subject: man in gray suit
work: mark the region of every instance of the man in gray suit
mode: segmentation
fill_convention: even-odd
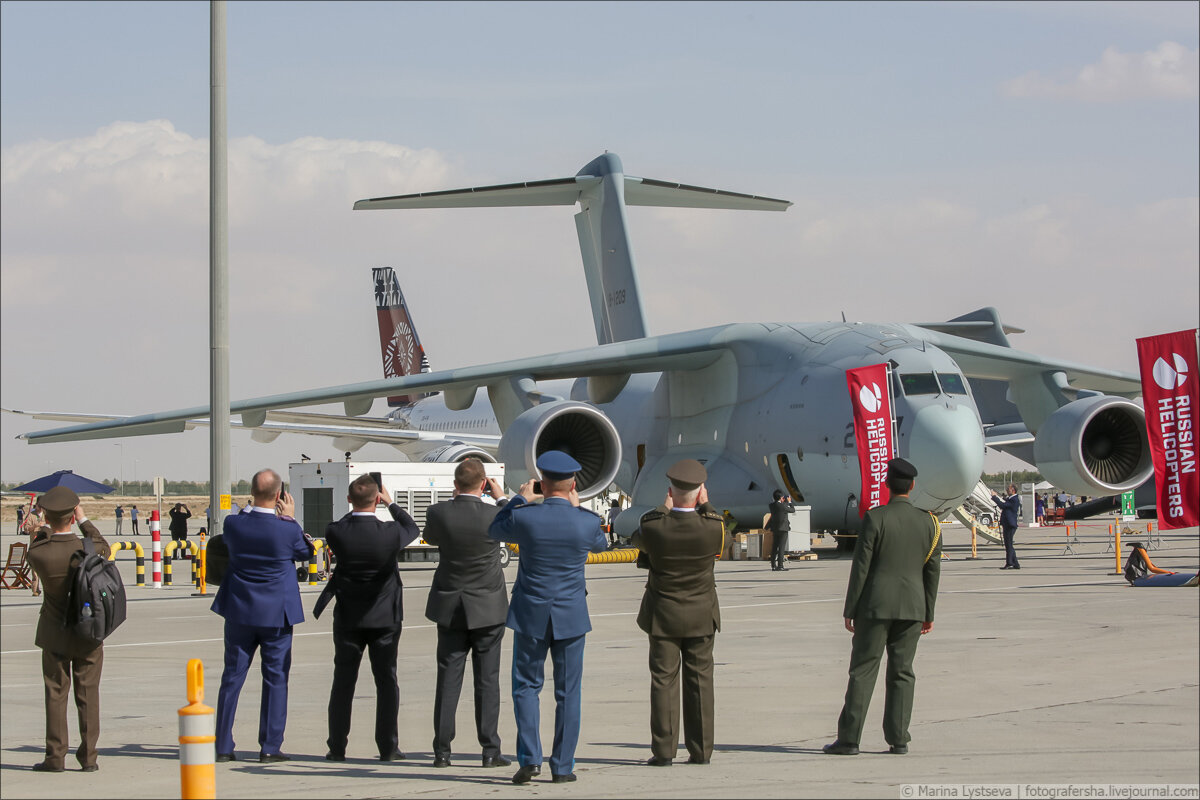
[[[438,636],[433,750],[435,767],[450,767],[451,743],[455,735],[455,718],[468,652],[472,657],[476,727],[484,767],[503,767],[512,763],[502,756],[498,730],[501,647],[509,607],[498,544],[486,534],[499,506],[483,502],[480,495],[486,490],[503,506],[503,491],[499,483],[486,477],[483,464],[477,459],[465,459],[455,468],[455,497],[451,501],[434,504],[427,509],[424,541],[439,548],[439,560],[427,601],[426,617],[437,624]]]

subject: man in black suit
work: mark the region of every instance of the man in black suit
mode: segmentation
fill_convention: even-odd
[[[796,510],[789,497],[785,497],[782,491],[776,489],[773,494],[773,502],[769,504],[770,518],[766,527],[773,532],[772,565],[772,571],[785,571],[784,561],[787,550],[787,546],[790,529],[790,521],[789,514]]]
[[[348,499],[354,511],[327,526],[324,540],[337,561],[333,574],[313,609],[316,618],[332,598],[337,597],[333,623],[334,673],[328,709],[328,761],[344,761],[350,727],[352,702],[363,650],[367,648],[377,693],[375,735],[381,762],[404,758],[398,747],[398,722],[399,692],[396,669],[397,652],[402,620],[402,584],[397,564],[401,550],[421,535],[414,521],[370,475],[362,475],[350,485]],[[376,516],[375,508],[385,504],[394,522],[383,522]]]
[[[437,624],[438,638],[433,750],[435,767],[450,767],[451,743],[455,735],[455,718],[468,652],[472,657],[476,727],[484,767],[505,767],[512,762],[502,757],[498,730],[501,648],[507,616],[508,598],[497,543],[486,534],[499,507],[480,500],[485,489],[503,506],[502,488],[495,480],[487,478],[482,461],[467,458],[455,468],[455,499],[428,507],[424,537],[426,542],[440,548],[439,560],[427,601],[426,617]]]

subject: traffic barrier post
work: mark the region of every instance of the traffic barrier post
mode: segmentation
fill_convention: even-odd
[[[325,544],[323,540],[319,539],[313,539],[313,552],[310,558],[308,570],[309,579],[308,585],[317,585],[319,581],[318,574],[318,555]]]
[[[206,534],[202,531],[199,536],[199,553],[197,558],[193,559],[193,567],[194,585],[197,590],[196,594],[203,596],[206,595]]]
[[[977,527],[975,523],[972,523],[971,530],[971,555],[969,556],[969,560],[978,560],[977,551]]]
[[[152,539],[152,555],[153,569],[152,576],[153,588],[162,588],[162,554],[160,512],[156,509],[152,509],[151,514],[150,527]]]
[[[130,550],[134,551],[136,559],[136,585],[145,588],[145,573],[144,550],[139,543],[128,541],[116,542],[112,547],[109,558],[110,561],[115,560],[118,552],[122,550]]]
[[[163,564],[164,582],[166,586],[172,586],[173,570],[172,565],[175,551],[181,550],[192,555],[192,581],[195,582],[196,574],[195,556],[199,552],[196,543],[182,540],[173,540],[167,544],[163,556]]]
[[[179,727],[181,794],[182,800],[216,799],[215,776],[215,709],[202,703],[204,696],[203,667],[201,659],[189,659],[187,666],[187,689],[188,705],[179,709]]]
[[[1121,560],[1121,529],[1119,524],[1115,526],[1110,526],[1110,530],[1115,531],[1114,536],[1115,560],[1115,571],[1111,575],[1123,575]]]

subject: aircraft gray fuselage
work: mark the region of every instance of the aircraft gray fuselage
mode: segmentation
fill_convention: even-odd
[[[635,513],[660,505],[667,492],[666,469],[679,458],[698,458],[707,465],[709,497],[719,509],[727,509],[744,525],[757,528],[777,487],[810,508],[813,529],[856,531],[859,526],[858,500],[861,484],[845,370],[890,361],[896,374],[921,376],[925,393],[904,395],[896,381],[892,387],[898,452],[923,465],[912,497],[919,506],[943,512],[958,506],[980,479],[985,446],[979,416],[960,369],[948,355],[922,340],[919,330],[907,325],[829,322],[810,324],[734,324],[704,332],[720,331],[732,355],[703,370],[635,374],[614,401],[595,406],[612,420],[620,435],[623,454],[614,484],[632,498]],[[482,388],[469,410],[450,412],[436,395],[393,413],[398,423],[417,430],[465,430],[464,420],[488,420],[481,433],[501,433]],[[537,388],[549,395],[587,402],[586,379],[542,381]],[[641,513],[624,514],[617,529],[630,532]]]

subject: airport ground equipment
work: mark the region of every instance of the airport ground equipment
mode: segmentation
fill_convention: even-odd
[[[967,526],[974,526],[977,530],[978,535],[993,543],[1001,543],[1002,540],[998,524],[998,510],[991,501],[990,490],[981,479],[961,505],[952,512],[954,517]]]
[[[201,659],[189,659],[187,666],[187,691],[188,705],[178,710],[179,720],[179,745],[181,796],[182,800],[198,800],[216,797],[215,774],[215,709],[202,703],[204,696],[203,667]]]
[[[427,508],[434,503],[451,500],[454,494],[453,478],[457,463],[332,461],[312,461],[289,464],[289,490],[296,499],[295,518],[306,534],[315,539],[324,536],[326,525],[352,511],[347,498],[349,484],[363,474],[372,474],[399,504],[411,515],[419,528],[424,529]],[[421,538],[404,549],[401,556],[405,562],[438,561],[437,548],[428,544]],[[504,465],[490,462],[486,466],[487,476],[504,484]],[[386,509],[380,508],[375,511],[380,519],[388,522],[391,518]],[[507,565],[510,554],[506,547],[501,550],[502,565]]]
[[[109,560],[115,560],[118,552],[125,550],[134,552],[136,559],[136,585],[140,587],[145,587],[145,566],[144,549],[139,543],[131,541],[122,541],[114,544],[111,549]]]
[[[32,588],[32,581],[31,568],[26,559],[27,544],[23,542],[11,543],[6,562],[0,574],[0,588],[9,589]]]

